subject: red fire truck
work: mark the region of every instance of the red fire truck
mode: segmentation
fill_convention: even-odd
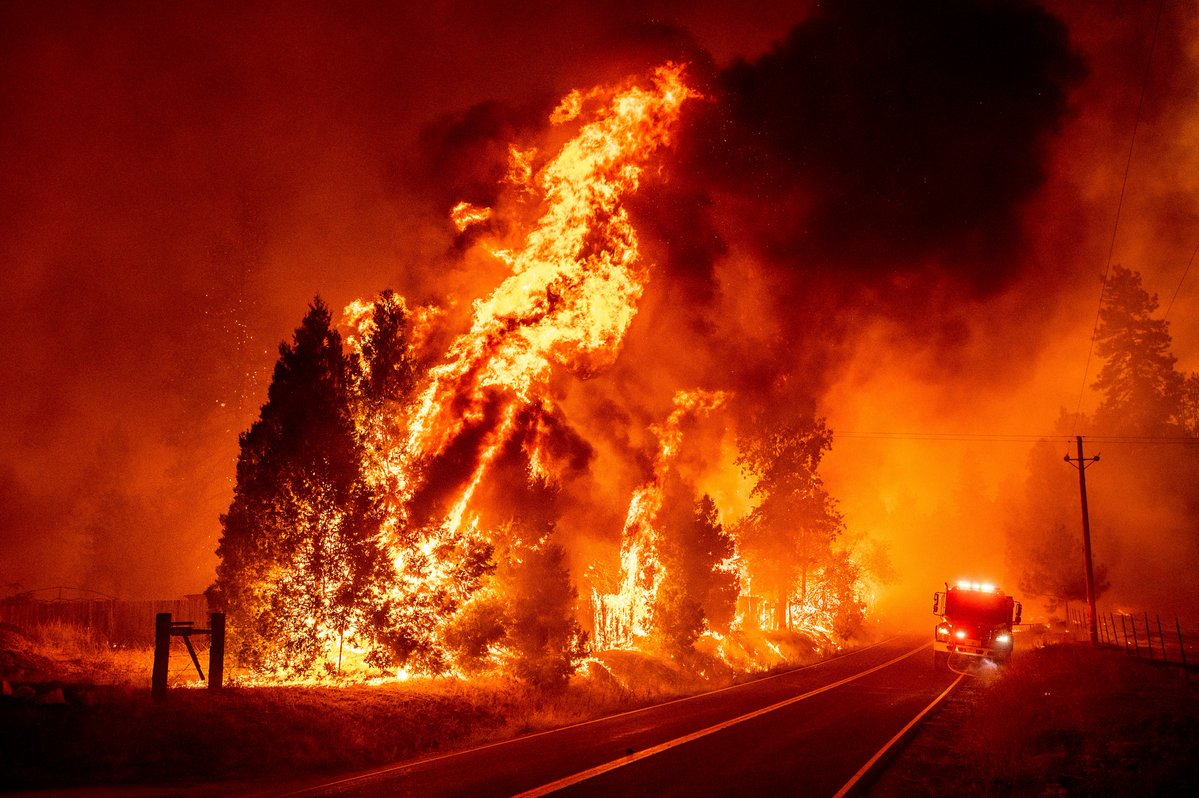
[[[952,587],[946,582],[946,590],[934,593],[933,613],[941,618],[935,629],[934,652],[934,667],[939,670],[947,670],[952,655],[990,660],[998,664],[1006,663],[1013,650],[1012,625],[1021,623],[1022,605],[993,585],[974,582],[960,582]]]

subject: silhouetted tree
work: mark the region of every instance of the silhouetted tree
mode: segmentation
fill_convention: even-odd
[[[483,587],[468,600],[446,630],[445,639],[460,666],[469,672],[482,672],[498,666],[504,673],[540,689],[553,690],[562,688],[584,655],[587,637],[578,625],[575,616],[576,593],[565,565],[565,550],[546,538],[531,545],[512,537],[512,528],[501,534],[505,541],[498,549],[494,575],[486,579]]]
[[[228,512],[222,516],[217,579],[209,594],[230,613],[230,631],[240,660],[256,668],[300,673],[309,671],[320,662],[332,669],[346,634],[367,629],[372,606],[371,588],[385,572],[387,563],[377,538],[379,518],[375,501],[362,472],[362,453],[349,412],[346,388],[347,367],[339,334],[331,327],[329,310],[317,297],[290,342],[282,344],[265,405],[258,420],[241,437],[235,494]]]
[[[1099,427],[1125,434],[1156,435],[1173,432],[1184,426],[1183,409],[1185,377],[1174,368],[1178,360],[1170,351],[1171,341],[1168,322],[1151,317],[1158,306],[1157,296],[1144,291],[1139,273],[1118,265],[1113,268],[1105,289],[1096,339],[1096,352],[1106,360],[1093,386],[1103,397],[1094,415]]]
[[[773,595],[777,602],[776,628],[789,626],[787,607],[790,592],[798,583],[799,603],[806,603],[808,574],[830,557],[833,543],[844,529],[844,521],[817,471],[823,454],[831,448],[832,434],[822,418],[807,418],[786,423],[758,425],[753,432],[740,436],[738,465],[755,481],[752,493],[759,503],[739,526],[741,545],[757,594]]]
[[[1186,378],[1183,388],[1180,406],[1179,419],[1183,433],[1192,437],[1199,437],[1199,373],[1192,373]]]
[[[680,485],[668,492],[667,502],[676,510],[664,514],[659,556],[665,573],[655,604],[655,628],[667,647],[676,651],[685,651],[691,647],[705,626],[726,633],[735,614],[736,600],[740,590],[740,577],[732,562],[735,552],[734,541],[721,525],[715,502],[706,494],[696,500],[684,499],[692,495],[687,487]]]

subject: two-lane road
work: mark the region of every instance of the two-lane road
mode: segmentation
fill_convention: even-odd
[[[924,638],[907,637],[872,646],[815,665],[717,691],[504,742],[410,762],[274,794],[304,796],[359,796],[666,795],[752,795],[775,793],[831,796],[853,779],[871,758],[951,686],[958,677],[932,671],[930,647]]]

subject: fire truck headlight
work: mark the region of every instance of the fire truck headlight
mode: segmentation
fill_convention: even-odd
[[[1011,643],[1011,635],[1007,633],[1000,633],[996,638],[996,642],[1002,644],[1007,644]]]
[[[939,641],[945,641],[949,639],[950,629],[947,625],[937,626],[936,633],[936,639]]]

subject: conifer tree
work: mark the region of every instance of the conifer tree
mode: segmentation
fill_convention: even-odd
[[[677,652],[690,649],[704,627],[726,633],[734,617],[740,585],[739,573],[730,566],[736,548],[731,537],[722,527],[714,500],[707,493],[695,500],[684,499],[694,494],[678,485],[667,498],[677,509],[664,518],[660,556],[665,575],[657,597],[655,612],[655,628],[667,647]]]
[[[345,637],[368,632],[371,588],[386,565],[378,540],[378,506],[362,472],[362,455],[349,410],[346,387],[347,366],[339,334],[332,328],[329,310],[317,297],[290,342],[282,344],[266,402],[257,421],[242,435],[234,498],[222,523],[217,579],[209,594],[228,611],[235,652],[244,663],[258,669],[296,674],[311,672],[316,666],[336,669]]]
[[[1096,340],[1096,352],[1106,360],[1093,386],[1103,397],[1095,415],[1098,425],[1123,434],[1156,435],[1175,432],[1186,422],[1181,418],[1185,386],[1185,376],[1176,370],[1177,359],[1170,351],[1172,341],[1167,321],[1152,316],[1158,307],[1158,299],[1143,288],[1140,274],[1120,265],[1115,265],[1105,288]]]
[[[743,472],[755,481],[752,493],[759,503],[739,526],[742,551],[749,565],[755,591],[774,599],[777,607],[775,624],[778,629],[790,627],[789,606],[792,590],[797,589],[800,603],[807,602],[808,576],[831,557],[833,543],[844,530],[844,521],[818,472],[823,454],[832,447],[832,435],[823,418],[796,418],[788,423],[763,424],[739,439],[740,454],[738,460]]]

